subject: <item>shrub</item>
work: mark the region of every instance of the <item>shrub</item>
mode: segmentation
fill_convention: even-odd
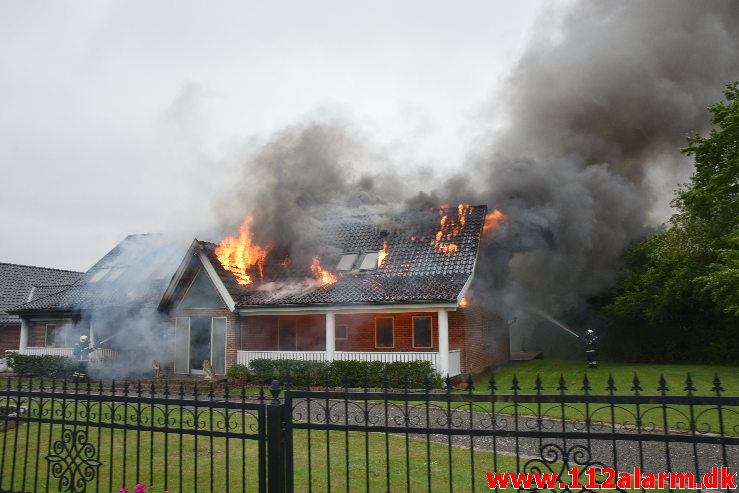
[[[71,377],[76,368],[76,363],[72,358],[60,356],[43,355],[43,356],[12,354],[6,356],[8,366],[11,367],[16,374],[51,378],[66,378]]]
[[[386,376],[388,386],[392,388],[403,388],[407,377],[408,388],[423,388],[427,376],[432,387],[441,387],[443,380],[440,375],[432,369],[430,362],[426,361],[397,362],[389,363],[377,361],[343,361],[323,362],[300,360],[279,360],[257,359],[250,362],[248,372],[255,383],[268,384],[276,378],[283,386],[289,381],[294,386],[307,386],[309,375],[311,387],[320,387],[326,384],[333,387],[341,387],[345,385],[352,387],[369,387],[376,388],[384,386]]]
[[[239,385],[243,385],[247,383],[249,378],[249,371],[247,367],[243,365],[237,364],[230,367],[227,371],[227,376],[230,380]]]

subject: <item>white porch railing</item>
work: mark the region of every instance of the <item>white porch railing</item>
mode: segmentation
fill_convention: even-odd
[[[54,356],[73,357],[73,348],[40,347],[29,347],[25,350],[27,355],[42,356],[47,355]],[[101,348],[93,351],[90,355],[90,362],[99,362],[115,360],[118,354],[118,351],[111,349]],[[17,350],[7,350],[6,353],[17,353]]]
[[[362,351],[335,351],[334,360],[379,361],[386,362],[429,361],[434,369],[438,369],[439,352],[394,352],[388,351],[384,352]],[[237,364],[248,366],[251,361],[257,359],[291,359],[317,361],[325,361],[325,351],[246,351],[238,350],[237,355]],[[449,370],[450,376],[455,376],[461,373],[461,349],[449,350]]]

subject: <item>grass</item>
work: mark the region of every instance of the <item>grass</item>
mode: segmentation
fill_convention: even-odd
[[[293,434],[295,491],[440,491],[479,491],[489,491],[485,473],[518,471],[523,466],[524,460],[517,464],[515,458],[481,451],[455,447],[394,435],[295,430]],[[86,439],[95,445],[101,464],[87,491],[115,492],[124,485],[131,491],[138,482],[147,483],[150,493],[171,492],[258,491],[257,442],[248,440],[187,436],[90,427]],[[51,477],[45,457],[53,452],[52,444],[61,438],[62,426],[32,423],[0,434],[4,452],[0,457],[0,489],[32,491],[58,490],[59,481]]]
[[[686,396],[686,377],[690,374],[695,390],[692,395],[703,396],[717,395],[713,390],[715,374],[720,376],[723,396],[739,396],[739,373],[736,367],[712,365],[660,365],[617,363],[601,363],[597,369],[586,369],[586,362],[566,361],[532,360],[527,362],[513,363],[493,373],[498,393],[512,393],[512,379],[517,376],[520,394],[536,394],[534,388],[537,377],[541,378],[542,394],[558,394],[560,377],[564,378],[566,395],[583,395],[584,377],[588,378],[591,394],[606,395],[609,377],[613,377],[616,395],[634,396],[633,379],[638,376],[641,395],[659,395],[660,379],[663,375],[667,386],[666,394],[672,396]],[[583,420],[586,414],[594,421],[610,424],[612,418],[615,423],[634,427],[639,416],[642,428],[670,429],[677,430],[690,430],[692,424],[698,432],[705,431],[719,433],[721,426],[718,409],[714,406],[701,406],[673,405],[647,404],[639,406],[628,404],[613,406],[606,404],[557,404],[542,404],[540,409],[534,404],[517,405],[497,404],[494,412],[533,415],[541,414],[550,417]],[[739,433],[739,408],[723,409],[723,425],[725,434],[736,437]],[[478,376],[474,381],[476,393],[488,393],[490,374]],[[480,403],[480,410],[489,412],[493,409],[491,403]]]

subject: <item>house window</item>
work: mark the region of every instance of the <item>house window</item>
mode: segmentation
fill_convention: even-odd
[[[347,340],[348,338],[348,326],[346,325],[336,325],[335,328],[335,339],[338,340]]]
[[[358,253],[352,253],[348,254],[343,254],[335,270],[344,271],[349,271],[353,266],[358,256]]]
[[[381,348],[390,348],[394,347],[393,318],[375,318],[376,330],[376,347]]]
[[[44,342],[45,347],[56,347],[57,339],[57,331],[56,324],[46,324],[45,333],[45,344]]]
[[[432,341],[432,321],[431,317],[413,317],[413,348],[430,348],[433,346]]]

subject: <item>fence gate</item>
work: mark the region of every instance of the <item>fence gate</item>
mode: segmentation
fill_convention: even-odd
[[[242,390],[235,391],[178,387],[174,389],[165,384],[158,388],[124,383],[71,385],[66,382],[25,381],[23,386],[19,380],[16,386],[9,384],[0,390],[0,492],[62,491],[67,492],[118,492],[122,487],[133,493],[139,484],[146,484],[149,492],[204,492],[223,491],[244,492],[267,491],[266,409],[264,397],[250,397]]]

